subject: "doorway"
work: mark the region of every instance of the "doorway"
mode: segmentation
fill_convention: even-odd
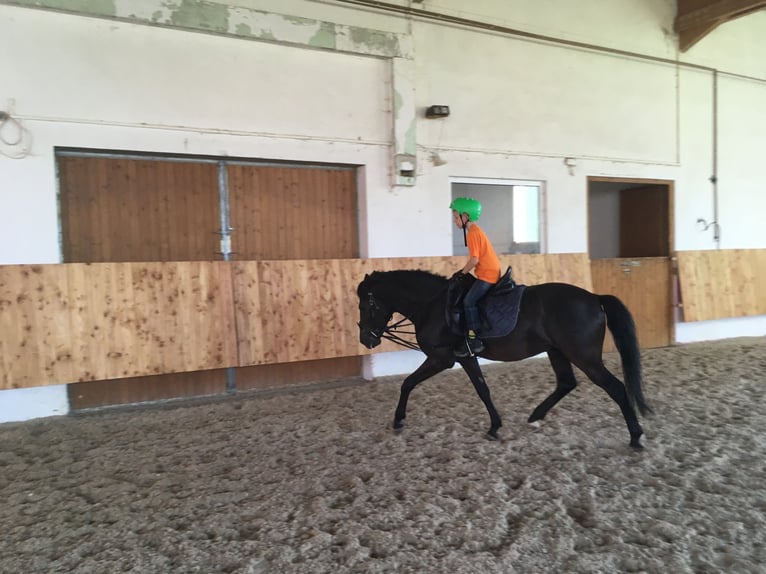
[[[319,164],[279,163],[245,159],[61,149],[56,154],[59,178],[62,248],[63,262],[262,260],[356,258],[358,253],[356,166]],[[69,384],[67,388],[72,410],[194,396],[221,394],[231,391],[283,386],[356,376],[361,373],[361,357],[353,356],[318,360],[157,375]]]
[[[673,182],[664,180],[622,179],[592,177],[588,179],[588,242],[594,292],[615,295],[625,303],[634,316],[641,348],[667,347],[674,341],[672,248],[673,242]],[[614,351],[613,341],[608,337],[604,350]]]

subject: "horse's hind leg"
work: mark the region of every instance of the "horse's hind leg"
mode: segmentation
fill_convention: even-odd
[[[606,368],[602,362],[596,365],[578,366],[594,383],[606,391],[609,396],[619,405],[629,431],[631,439],[629,444],[633,447],[639,449],[643,447],[640,443],[640,438],[643,434],[643,430],[638,420],[635,410],[629,400],[627,392],[623,383],[618,379]]]
[[[454,365],[454,360],[449,360],[441,359],[429,356],[418,368],[403,381],[401,388],[399,401],[395,413],[393,428],[399,431],[403,426],[403,422],[406,417],[406,409],[409,396],[413,389],[421,382]]]
[[[577,383],[571,362],[557,349],[553,348],[548,351],[549,360],[556,375],[556,389],[544,400],[537,406],[529,417],[527,422],[532,423],[543,419],[546,415],[556,404],[576,387]]]

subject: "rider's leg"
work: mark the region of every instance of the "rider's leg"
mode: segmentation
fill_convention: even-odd
[[[482,351],[484,347],[483,342],[476,336],[480,326],[480,318],[478,304],[480,300],[491,288],[493,284],[477,279],[464,297],[464,305],[467,329],[468,329],[468,346],[472,355]]]

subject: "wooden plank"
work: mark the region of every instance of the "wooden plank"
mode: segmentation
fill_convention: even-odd
[[[61,376],[71,378],[75,369],[71,344],[67,292],[67,278],[65,268],[57,265],[15,265],[0,267],[0,355],[2,370],[0,389],[19,388],[47,384]]]
[[[228,262],[138,262],[20,266],[0,266],[0,314],[2,362],[2,388],[81,382],[243,366],[317,360],[368,354],[358,341],[358,298],[355,290],[365,274],[376,270],[425,269],[448,277],[463,265],[465,257],[441,257]],[[532,255],[502,256],[503,263],[513,265],[517,281],[529,284],[550,280],[585,282],[584,254],[559,254],[550,256]],[[400,349],[392,343],[386,342],[374,352]]]
[[[183,397],[222,394],[226,391],[226,369],[192,372],[177,373],[116,379],[87,381],[68,385],[67,392],[71,410],[78,410],[108,406],[118,404],[123,405]]]
[[[754,12],[766,8],[766,2],[762,0],[679,0],[676,17],[674,21],[674,29],[679,35],[679,47],[683,53],[718,26],[731,20]]]
[[[62,232],[65,262],[172,261],[217,260],[218,236],[214,234],[220,227],[216,166],[212,164],[185,163],[136,159],[58,157],[61,198]]]
[[[675,21],[675,29],[678,31],[718,21],[723,21],[750,13],[761,9],[766,8],[766,1],[762,0],[679,0],[677,13]]]
[[[600,259],[591,261],[594,291],[600,294],[611,294],[617,296],[628,308],[633,316],[637,330],[640,348],[652,348],[668,346],[672,341],[673,309],[671,282],[671,261],[667,258],[632,258],[630,259]],[[615,351],[609,334],[605,351]]]
[[[285,166],[227,165],[231,206],[232,246],[235,260],[302,260],[358,257],[356,171],[351,169]]]
[[[684,320],[689,322],[734,317],[766,315],[766,293],[762,286],[766,284],[766,250],[745,249],[741,250],[714,250],[677,252]]]

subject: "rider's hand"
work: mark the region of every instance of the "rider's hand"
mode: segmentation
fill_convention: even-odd
[[[456,281],[462,280],[465,275],[467,275],[461,271],[463,270],[458,271],[452,275],[451,280]]]

